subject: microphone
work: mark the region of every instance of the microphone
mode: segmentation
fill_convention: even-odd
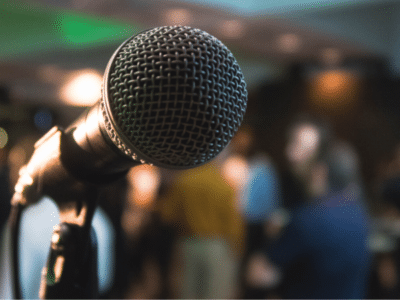
[[[53,195],[76,181],[94,183],[108,182],[124,174],[133,166],[144,163],[152,164],[159,167],[173,169],[183,169],[196,167],[206,163],[215,157],[227,146],[243,120],[247,103],[247,93],[245,81],[239,65],[230,51],[221,41],[206,32],[185,26],[163,26],[144,31],[128,39],[115,51],[106,68],[100,101],[83,114],[65,130],[55,127],[36,143],[34,153],[27,165],[21,169],[20,177],[16,186],[13,202],[26,202],[28,198],[36,199],[41,194]]]

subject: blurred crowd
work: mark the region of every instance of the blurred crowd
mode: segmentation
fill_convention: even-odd
[[[99,242],[99,285],[101,298],[309,298],[400,298],[400,249],[398,243],[400,236],[400,150],[381,167],[374,186],[366,188],[357,151],[350,143],[338,138],[329,122],[303,113],[294,118],[285,131],[284,164],[279,164],[257,144],[258,137],[250,125],[243,126],[226,149],[213,161],[197,168],[182,171],[166,170],[147,165],[136,166],[122,179],[103,188],[93,223]],[[37,298],[41,270],[46,261],[53,227],[58,223],[58,208],[51,199],[44,197],[41,201],[25,210],[22,221],[20,242],[22,293],[25,298]],[[9,214],[11,193],[20,167],[28,160],[34,138],[22,140],[11,148],[0,148],[0,298],[12,297],[8,249],[9,239],[6,222]],[[379,209],[372,210],[369,204],[379,201]]]

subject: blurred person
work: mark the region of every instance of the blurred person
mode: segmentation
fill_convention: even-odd
[[[130,269],[130,280],[131,286],[125,295],[129,298],[169,298],[168,279],[169,264],[172,240],[170,232],[161,222],[158,210],[159,194],[162,181],[161,172],[158,168],[148,165],[142,165],[134,168],[128,173],[128,183],[129,183],[127,203],[122,218],[123,227],[129,242],[128,246]]]
[[[371,271],[368,287],[368,293],[367,297],[371,299],[399,299],[400,295],[400,277],[399,279],[400,265],[399,241],[400,235],[400,213],[399,209],[392,206],[381,203],[384,207],[375,218],[373,224],[372,233],[369,241],[369,245],[373,255]]]
[[[244,231],[243,222],[235,202],[235,192],[222,176],[221,169],[229,150],[225,149],[216,159],[198,168],[186,170],[178,174],[175,181],[166,193],[166,196],[163,201],[161,213],[164,221],[172,225],[178,235],[178,239],[176,243],[176,253],[177,259],[174,263],[178,272],[174,274],[179,282],[175,296],[179,298],[234,298],[238,296],[238,288],[239,280],[238,276],[240,257],[243,250],[243,241]]]
[[[400,179],[399,156],[397,152],[388,165],[382,177],[378,190],[381,201],[380,204],[381,209],[375,219],[374,226],[374,233],[371,238],[371,247],[374,251],[374,265],[370,283],[370,287],[368,296],[376,298],[396,299],[400,299],[400,249],[399,245],[400,239]]]
[[[359,173],[358,158],[350,146],[342,143],[332,143],[329,132],[323,123],[309,119],[298,119],[289,130],[288,142],[286,152],[291,171],[295,179],[303,185],[304,194],[298,198],[299,203],[292,202],[289,223],[276,238],[275,242],[266,249],[266,256],[255,258],[250,264],[261,264],[270,271],[277,267],[282,275],[279,292],[285,298],[364,298],[367,294],[366,286],[370,268],[370,252],[367,245],[369,230],[369,217],[365,207]],[[269,276],[266,272],[264,277]]]
[[[240,173],[236,171],[238,184],[236,184],[240,190],[239,200],[241,209],[247,224],[248,230],[252,231],[250,227],[259,228],[254,231],[259,231],[268,217],[281,205],[280,196],[279,180],[277,171],[271,157],[264,152],[257,148],[254,135],[250,127],[244,127],[244,129],[240,129],[233,139],[231,143],[233,150],[244,161],[245,166],[240,169],[244,170]]]
[[[278,175],[272,160],[267,154],[257,149],[255,144],[253,130],[249,127],[243,127],[234,137],[231,144],[235,151],[241,155],[246,162],[246,167],[245,171],[238,174],[239,180],[242,184],[240,194],[241,212],[245,220],[246,232],[245,240],[246,242],[242,269],[245,269],[249,258],[254,254],[261,251],[267,238],[264,228],[266,223],[281,205],[280,189]],[[241,297],[250,299],[255,298],[264,298],[268,291],[268,287],[248,283],[245,278],[242,278],[243,291]]]
[[[281,176],[283,206],[290,212],[290,211],[307,202],[309,198],[313,198],[324,193],[327,187],[320,173],[326,171],[323,164],[320,163],[323,156],[327,151],[332,139],[330,125],[323,120],[313,118],[306,114],[299,114],[289,125],[286,134],[286,145],[283,152],[286,164],[286,167]]]
[[[235,206],[238,211],[242,213],[244,209],[246,204],[244,200],[243,194],[247,184],[249,177],[249,163],[247,159],[243,156],[239,154],[232,154],[227,158],[221,166],[221,174],[223,178],[229,186],[233,189],[234,193],[234,200]]]

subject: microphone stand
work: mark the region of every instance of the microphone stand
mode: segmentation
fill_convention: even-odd
[[[91,225],[99,192],[99,184],[110,182],[125,175],[127,170],[105,175],[94,180],[83,171],[79,174],[80,168],[79,164],[73,162],[76,157],[81,157],[83,162],[94,158],[92,154],[79,147],[72,138],[73,130],[65,132],[60,127],[54,127],[35,144],[35,150],[28,164],[20,170],[20,174],[12,201],[12,205],[18,213],[10,222],[14,225],[12,246],[13,250],[14,282],[14,293],[16,298],[20,297],[18,251],[19,222],[22,208],[37,201],[43,195],[48,195],[55,201],[60,210],[60,224],[54,228],[47,265],[43,268],[39,296],[43,299],[78,298],[98,298],[97,253],[97,240],[93,229]]]
[[[84,202],[81,208],[77,202],[75,206],[69,204],[60,208],[60,219],[62,222],[54,228],[47,265],[43,269],[39,297],[43,299],[95,299],[99,297],[98,293],[97,258],[97,241],[95,232],[91,224],[95,208],[97,193],[94,189],[89,188],[87,192],[87,201]]]

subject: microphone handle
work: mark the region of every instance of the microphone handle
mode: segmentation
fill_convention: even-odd
[[[101,127],[101,114],[98,103],[86,111],[72,124],[65,131],[59,127],[55,126],[40,139],[35,144],[34,152],[28,163],[20,171],[20,176],[15,187],[15,192],[12,203],[31,204],[37,202],[41,196],[48,195],[60,203],[79,198],[79,189],[74,193],[74,186],[81,184],[92,184],[97,185],[111,182],[122,177],[133,167],[142,163],[133,160],[122,153],[103,133]]]

